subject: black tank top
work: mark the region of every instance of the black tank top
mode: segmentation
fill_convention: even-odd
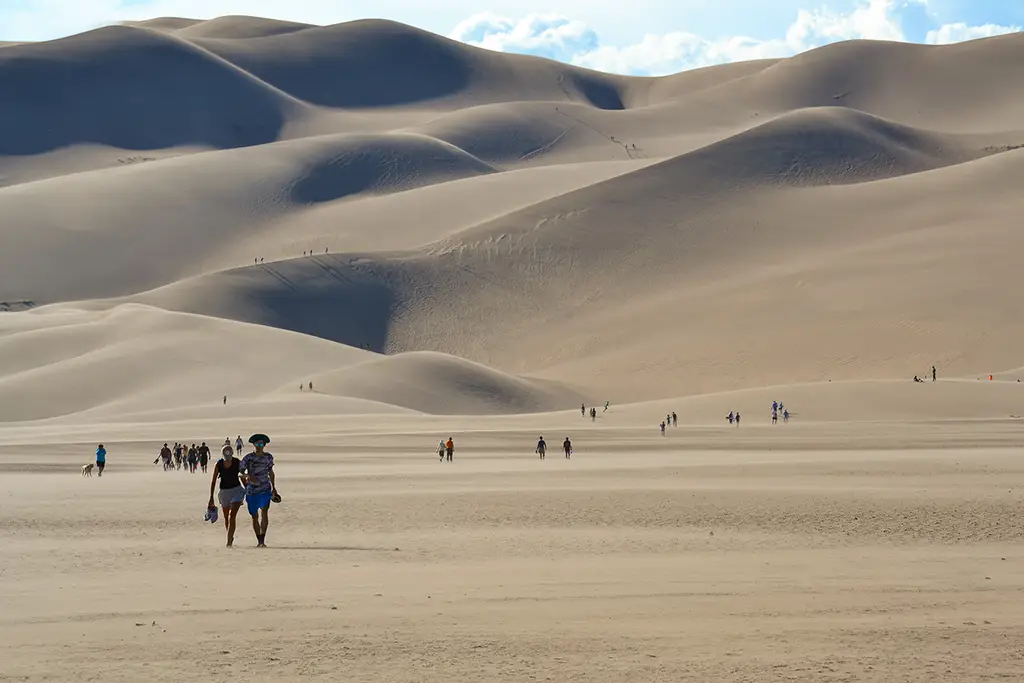
[[[219,460],[216,466],[218,472],[220,476],[220,489],[232,489],[240,486],[239,474],[240,460],[234,457],[230,466],[226,465],[224,460]]]

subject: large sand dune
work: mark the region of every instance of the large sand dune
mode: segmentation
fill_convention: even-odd
[[[905,378],[937,362],[950,374],[980,376],[1018,365],[1016,307],[1002,295],[1015,284],[1013,215],[1019,212],[1016,98],[996,85],[1014,78],[1016,35],[943,48],[859,41],[834,45],[792,58],[723,66],[656,79],[609,76],[541,60],[479,50],[391,22],[368,20],[324,28],[240,16],[209,21],[161,20],[99,30],[62,40],[5,48],[3,77],[15,96],[0,104],[9,132],[0,141],[7,187],[1,187],[0,299],[10,309],[95,299],[102,310],[127,301],[294,331],[382,352],[432,351],[593,389],[629,401],[789,382]],[[29,86],[47,82],[46,99]],[[73,100],[80,116],[62,116]]]
[[[247,17],[152,19],[44,43],[0,44],[0,546],[0,680],[208,680],[211,669],[258,680],[472,680],[975,681],[1018,676],[1021,643],[1021,445],[1024,441],[1024,305],[1020,298],[1024,101],[1018,96],[1024,40],[1015,35],[941,47],[860,41],[830,45],[792,58],[718,66],[655,79],[607,75],[531,57],[487,52],[393,22],[370,20],[325,27]],[[210,442],[259,431],[271,434],[285,503],[273,507],[269,551],[224,550],[221,527],[199,527],[209,480],[151,466],[164,441]],[[76,476],[101,441],[111,453],[102,479]],[[455,463],[437,463],[437,441],[455,437]],[[791,420],[772,426],[771,402],[784,401]],[[533,450],[542,433],[552,448],[542,463]],[[680,422],[661,435],[658,422],[675,411]],[[576,448],[571,461],[557,451],[567,436]]]

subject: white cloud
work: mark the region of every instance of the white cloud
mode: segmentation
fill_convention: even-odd
[[[758,39],[741,36],[711,39],[687,32],[650,33],[634,44],[619,46],[602,44],[599,35],[584,23],[559,16],[530,15],[518,20],[487,14],[476,15],[458,25],[449,37],[488,49],[538,55],[608,72],[644,75],[661,75],[686,69],[728,62],[788,56],[834,42],[853,39],[904,41],[908,40],[901,22],[901,11],[912,5],[926,5],[928,0],[860,0],[850,12],[839,12],[825,8],[799,11],[782,38]],[[928,33],[928,43],[953,42],[1007,32],[1018,29],[993,25],[971,26],[962,23],[943,26]]]
[[[530,15],[517,21],[487,13],[481,13],[473,16],[457,25],[450,35],[453,39],[497,51],[532,54],[568,62],[576,55],[591,52],[599,48],[599,38],[595,31],[582,22],[555,15]]]
[[[958,22],[944,25],[938,29],[929,31],[926,37],[926,42],[930,44],[949,44],[1018,32],[1022,30],[1020,26],[1005,26],[994,24],[988,24],[972,26],[962,22]]]

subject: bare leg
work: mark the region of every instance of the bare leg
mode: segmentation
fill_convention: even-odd
[[[233,503],[228,514],[225,515],[228,520],[227,531],[227,546],[232,547],[236,528],[236,521],[239,510],[241,506],[241,503]]]
[[[261,509],[261,531],[260,535],[265,545],[265,538],[269,524],[269,507]]]
[[[254,514],[252,517],[252,526],[257,539],[259,543],[261,534],[260,525],[258,514]]]

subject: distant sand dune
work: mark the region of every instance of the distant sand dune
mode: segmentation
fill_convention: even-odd
[[[581,399],[579,394],[556,385],[508,375],[465,360],[431,352],[417,352],[380,358],[362,364],[350,366],[316,378],[315,388],[318,392],[333,393],[401,406],[432,414],[517,414],[563,410],[578,403]]]
[[[34,154],[73,144],[96,143],[135,150],[156,149],[185,144],[201,144],[220,148],[245,146],[275,141],[288,117],[300,109],[300,104],[251,75],[189,43],[161,33],[129,27],[108,27],[63,40],[12,47],[0,53],[0,88],[6,95],[0,105],[0,127],[18,133],[0,136],[0,154]],[[39,82],[49,84],[44,98],[37,88]],[[73,108],[77,115],[71,117],[64,115]]]
[[[608,75],[536,58],[481,50],[393,22],[369,20],[324,27],[243,17],[208,20],[165,19],[107,28],[47,43],[6,46],[0,58],[0,130],[0,302],[33,302],[4,323],[74,305],[106,320],[152,319],[156,308],[174,312],[183,328],[210,335],[205,321],[220,317],[232,332],[258,325],[350,351],[444,354],[406,366],[400,363],[324,367],[346,408],[386,405],[420,411],[424,402],[371,387],[400,387],[400,367],[453,395],[486,385],[495,410],[548,410],[562,400],[513,378],[536,377],[632,401],[797,383],[908,378],[937,363],[947,375],[980,376],[1022,364],[1016,345],[1024,313],[1006,293],[1018,289],[1016,260],[1023,105],[1004,84],[1017,81],[1021,35],[941,47],[858,41],[830,45],[795,57],[720,66],[655,79]],[[15,387],[67,362],[72,372],[111,340],[49,331],[39,338],[41,358],[2,380]],[[132,322],[115,343],[143,359],[150,337]],[[54,402],[55,414],[100,409],[92,396]],[[44,416],[43,399],[17,407],[19,416]],[[153,403],[146,414],[175,408]]]

